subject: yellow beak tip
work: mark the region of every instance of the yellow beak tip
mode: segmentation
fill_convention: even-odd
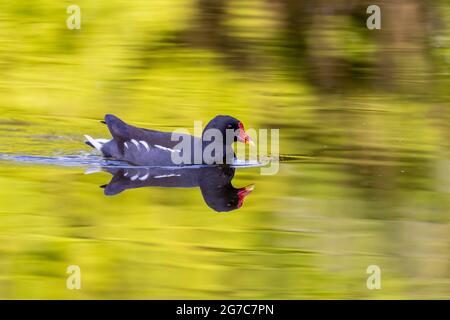
[[[244,188],[248,191],[253,191],[255,187],[255,184],[251,184],[247,186]]]

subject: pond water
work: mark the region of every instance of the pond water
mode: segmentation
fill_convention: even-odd
[[[209,19],[196,21],[195,1],[174,1],[170,7],[164,1],[139,2],[123,7],[120,1],[79,2],[85,19],[80,30],[67,30],[65,9],[36,0],[28,7],[15,2],[0,5],[0,180],[0,298],[127,299],[212,299],[421,298],[450,299],[450,134],[448,49],[421,41],[438,35],[441,42],[448,44],[448,29],[438,28],[432,35],[418,34],[412,41],[386,22],[386,32],[399,36],[376,41],[356,26],[352,14],[328,15],[321,31],[310,26],[322,25],[316,21],[291,31],[306,38],[301,44],[280,36],[281,7],[268,9],[266,1],[251,1],[246,7],[233,0],[225,28],[206,35],[191,26],[213,23]],[[83,143],[83,134],[108,138],[107,128],[98,122],[107,113],[116,114],[133,125],[159,130],[192,129],[194,120],[205,123],[218,114],[229,114],[243,121],[247,128],[280,129],[280,169],[275,175],[261,175],[260,166],[237,166],[231,183],[236,189],[255,184],[240,208],[227,212],[216,212],[206,202],[200,187],[144,185],[105,196],[105,187],[115,175],[107,170],[124,164],[107,161]],[[74,264],[81,268],[81,290],[66,289],[67,267]],[[368,266],[379,265],[381,272],[381,290],[367,289]],[[437,1],[443,21],[450,21],[449,5]],[[378,75],[375,65],[391,66]],[[309,38],[325,39],[324,43],[310,44]],[[384,41],[399,40],[389,47]],[[157,171],[152,176],[173,174]]]
[[[369,143],[369,138],[357,146],[357,140],[350,138],[341,145],[321,146],[302,160],[282,162],[276,175],[261,175],[258,167],[237,168],[232,184],[239,188],[254,182],[255,187],[240,209],[219,214],[206,205],[199,188],[169,188],[151,187],[127,190],[113,197],[107,197],[99,186],[107,184],[112,178],[107,172],[85,174],[90,167],[109,165],[82,143],[83,128],[93,130],[101,125],[89,120],[78,120],[73,125],[68,118],[41,119],[43,126],[33,117],[21,117],[20,123],[5,121],[1,124],[4,153],[0,162],[1,202],[0,228],[2,260],[1,294],[6,298],[314,298],[401,298],[446,297],[448,290],[448,223],[450,182],[448,172],[450,161],[442,155],[404,146],[415,142],[415,138],[409,140],[406,132],[395,137],[404,141],[388,151]],[[366,267],[377,264],[383,272],[381,292],[366,289]],[[67,290],[65,282],[67,265],[79,265],[82,271],[82,290]],[[296,150],[300,146],[281,133],[283,150]],[[320,134],[327,135],[332,129],[324,130]],[[414,129],[401,126],[406,131]],[[307,128],[300,134],[307,135]]]

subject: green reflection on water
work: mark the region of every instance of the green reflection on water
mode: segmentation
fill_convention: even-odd
[[[279,1],[278,6],[262,1],[97,1],[78,1],[82,11],[82,30],[66,30],[66,1],[35,1],[7,1],[0,3],[0,153],[11,155],[77,155],[91,151],[81,142],[84,133],[107,138],[107,130],[97,122],[106,113],[114,113],[136,125],[165,130],[193,126],[194,119],[206,122],[217,114],[229,113],[253,128],[280,128],[280,148],[282,155],[303,156],[299,160],[282,163],[278,175],[261,177],[258,168],[238,169],[234,185],[257,184],[240,210],[218,215],[206,206],[198,189],[171,189],[153,188],[130,190],[115,197],[105,197],[99,187],[111,178],[105,173],[84,176],[85,167],[64,167],[2,160],[0,164],[0,298],[288,298],[449,298],[450,127],[449,116],[449,40],[450,6],[442,0],[425,5],[420,1],[411,1],[409,5],[380,3],[384,17],[382,33],[366,31],[364,2],[351,7],[327,4],[328,12],[313,2]],[[373,263],[382,268],[382,291],[366,289],[366,268]],[[82,290],[66,290],[66,268],[73,263],[82,269]],[[398,18],[397,12],[406,12],[403,20]]]

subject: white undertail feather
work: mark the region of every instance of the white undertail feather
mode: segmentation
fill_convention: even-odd
[[[84,135],[84,136],[87,140],[87,141],[91,143],[94,148],[100,151],[101,151],[102,147],[105,143],[109,142],[111,140],[103,139],[95,139],[88,135]]]
[[[89,174],[97,173],[102,171],[101,167],[99,166],[92,166],[87,168],[84,174],[88,175]]]

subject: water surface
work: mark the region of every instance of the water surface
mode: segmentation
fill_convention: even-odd
[[[426,5],[424,12],[415,0],[411,5],[381,3],[386,11],[382,32],[376,35],[365,30],[365,6],[356,0],[348,7],[324,9],[319,5],[298,6],[295,1],[279,1],[276,5],[263,1],[217,1],[217,6],[208,1],[138,1],[124,5],[121,1],[80,1],[83,17],[81,30],[67,30],[65,6],[41,0],[31,2],[7,1],[0,6],[0,298],[101,299],[109,298],[144,299],[212,299],[421,298],[448,299],[450,290],[450,143],[448,51],[450,13],[448,4],[440,0]],[[240,209],[219,213],[207,206],[198,188],[142,187],[106,197],[101,187],[112,179],[107,171],[85,174],[88,168],[118,165],[103,159],[83,143],[83,134],[108,138],[108,131],[99,121],[107,113],[112,113],[135,125],[159,130],[192,129],[194,120],[206,122],[219,113],[233,115],[250,128],[280,128],[281,165],[277,175],[260,175],[260,167],[238,167],[231,183],[238,188],[254,183],[255,187]],[[67,266],[79,265],[82,273],[82,290],[66,289]],[[379,265],[382,272],[382,290],[367,290],[367,266]],[[409,12],[400,20],[395,12]],[[423,23],[416,26],[409,17]]]

